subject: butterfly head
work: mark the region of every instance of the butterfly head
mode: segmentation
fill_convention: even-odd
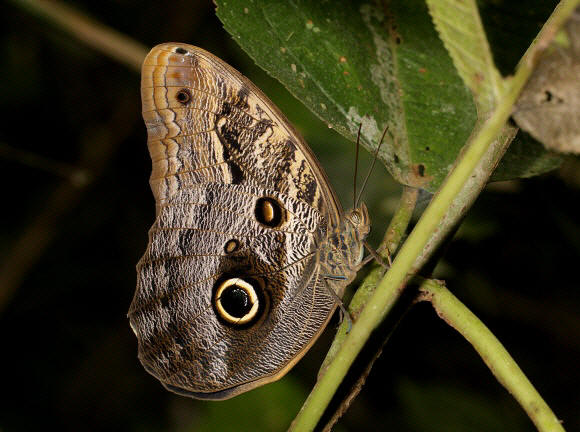
[[[361,241],[366,238],[370,231],[370,218],[367,207],[363,202],[359,207],[349,210],[346,214],[346,219],[352,226],[352,227],[357,234],[358,240]]]

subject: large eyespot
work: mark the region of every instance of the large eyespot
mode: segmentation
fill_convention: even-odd
[[[284,220],[284,209],[281,203],[272,197],[262,197],[257,200],[255,210],[255,216],[258,222],[270,228],[275,228],[281,225]]]
[[[229,277],[221,279],[216,283],[213,298],[213,303],[214,309],[219,319],[224,323],[235,326],[247,326],[254,323],[262,316],[266,306],[266,302],[262,286],[257,280],[246,277]]]
[[[185,88],[182,88],[177,92],[175,98],[176,96],[177,101],[184,105],[188,104],[191,100],[191,94],[189,90]]]

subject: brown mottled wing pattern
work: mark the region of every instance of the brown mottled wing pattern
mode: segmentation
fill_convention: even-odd
[[[243,76],[214,56],[196,47],[180,44],[164,44],[154,48],[144,62],[142,73],[143,116],[148,130],[148,144],[153,164],[150,182],[157,206],[157,218],[149,234],[149,245],[139,264],[137,289],[129,313],[131,325],[139,340],[139,357],[145,368],[171,390],[199,398],[222,399],[279,378],[298,360],[323,329],[336,305],[321,277],[317,254],[318,244],[328,231],[338,227],[341,212],[337,201],[313,155],[285,118],[261,92]],[[251,326],[235,327],[217,318],[212,302],[213,288],[223,275],[251,277],[263,281],[263,295],[267,310],[263,317]],[[268,227],[256,220],[256,201],[262,197],[273,197],[284,211],[284,220],[277,227]],[[232,254],[226,245],[232,240],[237,246]]]
[[[337,225],[341,206],[328,185],[328,181],[311,151],[283,115],[268,98],[245,77],[215,56],[199,48],[181,44],[164,44],[154,48],[146,58],[142,70],[142,87],[143,115],[148,131],[148,143],[153,162],[153,168],[150,183],[158,205],[187,184],[215,182],[230,184],[250,184],[262,188],[275,190],[310,204]],[[177,95],[185,89],[190,94],[181,96],[190,98],[186,103]],[[175,53],[177,47],[185,50],[186,54]]]

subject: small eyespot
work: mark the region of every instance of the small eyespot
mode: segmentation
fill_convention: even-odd
[[[184,55],[188,53],[188,51],[181,47],[178,47],[173,51],[178,54],[182,54]]]
[[[224,250],[226,254],[230,254],[236,251],[240,248],[240,243],[239,241],[235,239],[231,239],[225,243]]]
[[[280,202],[273,198],[269,197],[262,197],[257,200],[255,210],[255,216],[258,222],[270,228],[275,228],[281,225],[284,220],[284,210]]]
[[[189,90],[184,88],[177,92],[175,98],[176,96],[177,101],[184,105],[188,104],[191,100],[191,94]]]
[[[246,326],[255,323],[258,318],[262,315],[265,308],[265,298],[260,284],[256,279],[237,277],[230,277],[226,279],[219,280],[216,286],[213,298],[213,305],[216,313],[219,319],[226,324],[237,326]]]
[[[424,177],[425,173],[425,166],[423,164],[419,164],[417,168],[418,168],[418,173],[420,177]]]

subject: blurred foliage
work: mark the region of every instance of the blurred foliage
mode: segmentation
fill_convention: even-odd
[[[4,346],[1,363],[4,374],[0,421],[3,432],[55,428],[63,430],[272,430],[285,430],[313,383],[335,327],[336,319],[303,360],[282,380],[226,402],[203,402],[172,395],[143,370],[136,357],[136,342],[125,317],[135,286],[135,264],[146,247],[147,232],[154,219],[154,206],[148,183],[150,164],[140,112],[139,75],[8,3],[0,4],[2,71],[0,101],[3,123],[0,136],[3,201],[0,258],[4,264],[16,253],[16,246],[27,240],[19,253],[35,261],[1,305],[0,336]],[[560,171],[525,181],[495,184],[484,192],[466,219],[437,269],[437,276],[494,331],[569,430],[580,430],[580,303],[576,267],[580,259],[580,230],[576,203],[580,200],[580,162],[572,158]],[[338,425],[336,431],[381,430],[412,431],[473,430],[531,431],[533,426],[510,395],[502,389],[471,348],[425,304],[413,308],[394,333],[357,400]],[[210,2],[175,1],[163,5],[152,1],[105,1],[99,2],[78,1],[70,3],[105,24],[149,46],[166,41],[188,42],[206,48],[243,72],[268,94],[304,135],[323,164],[345,207],[351,202],[354,147],[320,122],[278,84],[257,68],[222,29]],[[379,168],[374,174],[364,199],[370,204],[376,244],[388,221],[401,189]],[[17,149],[58,163],[44,170],[8,149]],[[84,170],[86,182],[69,181],[67,168]],[[370,158],[364,151],[360,172],[364,173]],[[493,34],[492,44],[502,44]],[[34,226],[41,227],[26,238]]]

